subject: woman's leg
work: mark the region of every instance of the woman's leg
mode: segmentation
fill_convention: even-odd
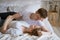
[[[8,16],[3,25],[1,29],[1,32],[4,33],[5,33],[9,24],[13,19],[12,16]]]

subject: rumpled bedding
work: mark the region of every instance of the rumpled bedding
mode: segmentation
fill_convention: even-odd
[[[0,31],[0,40],[60,40],[60,38],[54,33],[51,34],[47,33],[43,33],[43,35],[39,37],[37,36],[32,36],[27,34],[23,34],[18,36],[14,36],[10,34],[2,34]]]
[[[49,32],[42,32],[42,36],[39,37],[38,36],[32,36],[28,34],[21,34],[21,32],[19,32],[20,30],[15,28],[15,26],[19,27],[20,25],[18,26],[17,25],[14,25],[14,28],[11,28],[7,30],[7,32],[5,34],[3,34],[0,32],[0,40],[60,40],[60,38],[55,33],[49,33]],[[25,25],[25,24],[27,25],[25,22],[23,22],[24,24],[23,25]],[[21,24],[22,22],[20,23],[18,22],[19,24]],[[19,34],[20,33],[20,35]],[[14,23],[14,22],[13,22]],[[13,25],[13,24],[12,24]],[[18,31],[18,32],[17,31]],[[19,33],[18,32],[19,32]]]

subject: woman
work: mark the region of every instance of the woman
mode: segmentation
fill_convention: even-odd
[[[24,21],[19,23],[19,25],[15,27],[16,26],[12,27],[13,25],[9,27],[9,26],[13,19],[13,16],[11,15],[9,16],[8,16],[3,25],[0,29],[0,32],[5,33],[11,34],[15,36],[22,35],[23,33],[27,33],[31,35],[36,35],[34,33],[35,31],[36,34],[37,30],[36,31],[36,33],[35,30],[36,29],[38,29],[40,28],[40,31],[49,32],[48,30],[42,27],[34,25],[29,26],[29,29],[26,25],[29,25],[29,24],[24,22]],[[27,24],[25,25],[23,24]],[[18,20],[18,22],[19,22],[19,21]],[[22,29],[22,30],[21,31],[21,29]],[[40,35],[40,34],[39,33],[39,35]]]

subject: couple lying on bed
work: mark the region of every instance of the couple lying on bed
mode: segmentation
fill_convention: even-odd
[[[22,19],[30,25],[28,29],[25,25],[20,26],[20,28],[17,28],[18,26],[14,29],[15,30],[17,32],[17,34],[23,32],[23,33],[27,33],[31,35],[36,35],[36,36],[42,35],[42,33],[41,32],[51,32],[51,30],[47,29],[47,27],[45,27],[47,25],[43,24],[43,22],[40,22],[43,21],[45,18],[47,18],[47,11],[45,9],[41,8],[37,10],[36,13],[25,13],[25,14],[21,13],[19,14],[18,12],[17,14],[11,15],[7,17],[7,19],[5,20],[5,22],[4,22],[3,26],[1,27],[0,32],[5,33],[7,32],[8,33],[8,32],[11,32],[13,28],[12,29],[9,28],[9,24],[10,24],[10,22],[12,22],[13,19],[18,19],[22,17]],[[16,28],[17,30],[15,30]],[[22,30],[20,30],[21,28]],[[32,19],[30,20],[30,19]],[[47,24],[48,25],[48,24]],[[8,30],[8,31],[7,31]]]

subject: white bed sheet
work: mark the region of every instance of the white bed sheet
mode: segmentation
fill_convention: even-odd
[[[43,33],[42,36],[39,37],[35,36],[31,36],[27,34],[24,34],[16,36],[9,34],[11,33],[7,34],[2,34],[0,31],[0,40],[60,40],[60,39],[55,33],[49,34],[51,33],[41,32]]]
[[[52,33],[51,35],[47,34],[43,35],[40,37],[35,36],[31,36],[27,34],[23,34],[22,36],[13,36],[9,34],[0,34],[1,36],[0,35],[0,40],[60,40],[60,39],[56,34]]]

